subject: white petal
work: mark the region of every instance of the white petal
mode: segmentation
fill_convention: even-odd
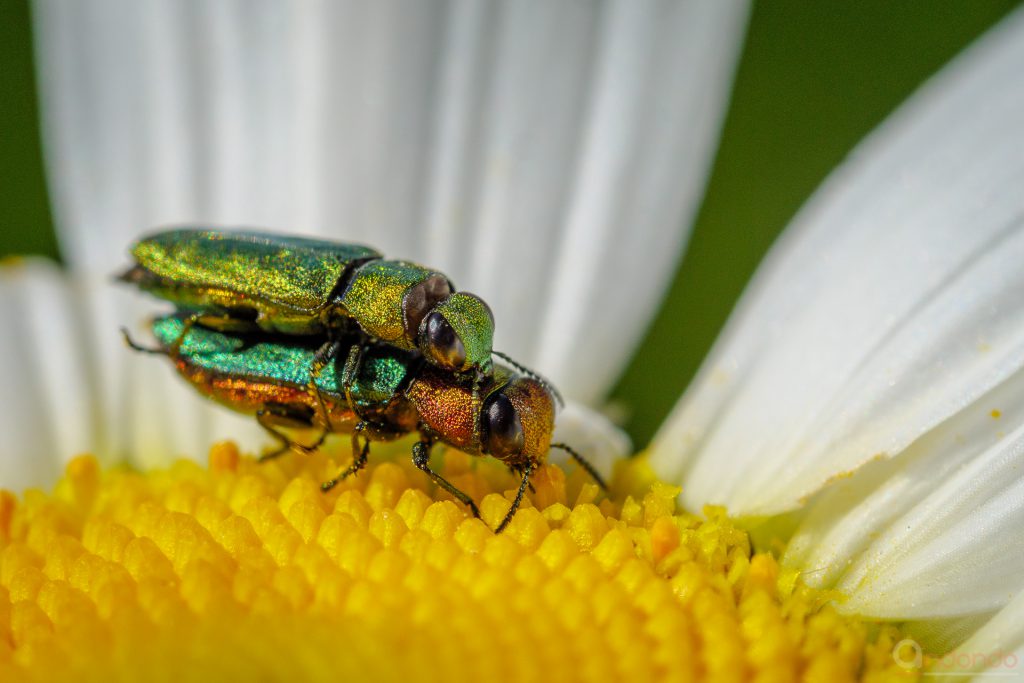
[[[837,583],[838,590],[851,596],[841,609],[874,617],[901,619],[945,618],[994,611],[1003,605],[1024,586],[1020,572],[1024,556],[1024,424],[1002,440],[948,474],[943,482],[933,481],[934,490],[889,525],[876,525],[872,544],[854,560]]]
[[[82,389],[81,364],[75,362],[78,351],[67,328],[68,313],[67,298],[62,291],[52,292],[57,278],[55,266],[35,261],[0,267],[0,316],[5,322],[0,328],[0,432],[4,436],[0,450],[0,487],[16,490],[55,479],[60,470],[56,454],[62,449],[65,433],[86,443],[89,424],[87,394]],[[37,331],[36,324],[49,319],[55,322],[49,329]],[[48,304],[37,310],[42,298]],[[51,290],[47,296],[39,296],[45,290]]]
[[[63,275],[52,263],[29,259],[21,264],[0,267],[0,344],[0,406],[0,434],[5,435],[0,451],[0,486],[14,490],[52,484],[66,461],[80,453],[94,453],[105,462],[126,461],[148,466],[167,462],[171,457],[186,456],[205,460],[208,445],[218,439],[232,438],[251,451],[268,441],[252,419],[238,416],[197,396],[168,363],[130,351],[125,345],[118,327],[142,322],[146,316],[139,300],[116,288],[105,278]]]
[[[675,263],[703,187],[745,21],[746,2],[656,2],[334,2],[102,0],[86,3],[37,0],[35,13],[48,163],[59,228],[70,263],[93,272],[111,272],[124,264],[126,244],[139,233],[170,222],[245,224],[316,233],[374,244],[389,254],[430,263],[490,302],[498,318],[497,346],[550,375],[572,397],[593,401],[606,391],[642,334]]]
[[[939,680],[963,680],[962,674],[970,672],[980,674],[975,680],[989,680],[993,675],[1024,677],[1024,591],[1022,591],[998,613],[965,642],[956,649],[954,654],[961,656],[948,657],[933,666],[933,673],[939,675]],[[953,676],[943,679],[942,673],[961,674],[958,679]]]
[[[808,567],[807,581],[813,585],[830,586],[839,581],[850,582],[851,565],[863,554],[884,547],[885,540],[878,540],[881,534],[900,530],[912,523],[909,517],[935,505],[937,487],[952,480],[965,487],[959,494],[965,495],[970,482],[964,479],[964,473],[993,453],[1015,447],[1006,430],[1024,425],[1024,373],[1019,372],[911,445],[896,459],[875,462],[863,468],[852,477],[834,483],[815,500],[789,544],[784,560],[787,565]],[[959,601],[958,597],[972,599],[976,597],[958,590],[942,598],[933,608],[947,609]],[[950,511],[969,512],[957,504],[941,511],[940,517],[952,527],[957,518],[946,516]],[[914,526],[915,543],[922,544],[928,540],[919,526]],[[931,525],[932,534],[944,535],[944,526]],[[1002,482],[996,480],[987,495],[994,496]],[[1013,518],[1006,508],[1007,521]]]
[[[693,508],[705,502],[724,503],[737,515],[773,514],[796,508],[831,480],[848,475],[873,460],[899,457],[920,438],[963,411],[986,410],[978,401],[1012,379],[1024,363],[1024,200],[1024,93],[1019,76],[1024,64],[1024,11],[1018,11],[933,79],[853,154],[814,196],[763,265],[697,380],[654,443],[654,465],[668,478],[685,482],[683,498]]]

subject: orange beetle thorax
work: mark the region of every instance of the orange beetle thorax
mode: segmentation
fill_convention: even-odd
[[[453,374],[425,364],[422,371],[404,393],[417,409],[422,423],[445,442],[469,453],[480,454],[478,421],[481,398],[474,399],[472,382],[468,381],[453,381]],[[486,395],[482,389],[481,396]]]

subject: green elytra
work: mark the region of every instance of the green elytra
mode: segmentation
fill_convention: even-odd
[[[177,352],[184,366],[207,373],[206,379],[229,378],[251,382],[266,381],[280,387],[293,387],[303,391],[308,381],[308,367],[315,353],[313,346],[295,343],[289,344],[277,343],[270,337],[221,333],[200,327],[186,328],[186,319],[181,315],[158,317],[150,326],[162,349],[168,350],[184,335]],[[325,398],[348,404],[350,398],[354,409],[373,415],[384,412],[390,403],[400,398],[399,391],[409,380],[422,361],[386,345],[372,345],[367,352],[356,376],[346,381],[344,368],[336,367],[319,375],[316,380],[316,387]],[[226,401],[228,407],[237,408],[231,401]]]
[[[470,497],[428,467],[431,448],[438,440],[475,455],[492,455],[523,476],[511,509],[496,530],[502,531],[516,511],[532,474],[552,447],[564,449],[604,487],[602,480],[590,464],[568,446],[550,443],[554,420],[554,400],[546,384],[498,364],[482,389],[482,402],[475,389],[455,376],[424,363],[420,356],[383,344],[367,345],[358,366],[334,360],[314,379],[318,400],[310,400],[308,370],[318,350],[300,337],[226,333],[188,325],[187,314],[157,318],[151,326],[161,348],[146,350],[129,341],[134,348],[171,357],[179,371],[198,391],[236,411],[255,414],[260,425],[282,445],[261,459],[273,458],[290,449],[307,453],[319,446],[330,432],[351,432],[353,463],[323,485],[325,491],[366,465],[371,440],[388,440],[417,430],[421,437],[412,447],[413,464],[479,516],[478,509]],[[279,426],[322,429],[321,437],[311,446],[300,445],[278,430]],[[361,345],[359,338],[349,338],[347,343]]]
[[[261,331],[301,336],[343,336],[360,330],[369,339],[382,341],[404,350],[419,349],[431,364],[457,373],[473,372],[479,377],[491,372],[494,319],[487,304],[473,294],[456,291],[445,275],[410,262],[383,259],[376,250],[365,246],[267,233],[179,228],[158,233],[137,241],[130,250],[137,263],[120,278],[193,312],[193,321],[216,330],[230,332]]]

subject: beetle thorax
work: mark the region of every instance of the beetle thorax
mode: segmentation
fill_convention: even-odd
[[[444,442],[470,453],[480,454],[478,421],[479,417],[479,398],[475,398],[471,382],[453,381],[451,374],[434,368],[428,365],[406,390],[406,395],[418,411],[421,423]]]

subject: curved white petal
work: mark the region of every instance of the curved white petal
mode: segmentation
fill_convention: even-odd
[[[935,489],[890,524],[876,526],[871,544],[847,568],[836,587],[851,598],[841,606],[844,610],[883,618],[904,619],[941,618],[994,611],[1009,601],[1024,585],[1021,569],[1024,559],[1024,424],[1005,438],[939,479],[930,480]]]
[[[84,3],[37,0],[35,14],[48,163],[58,222],[69,262],[81,269],[108,273],[124,265],[126,244],[140,233],[166,223],[245,224],[308,232],[374,244],[386,253],[430,263],[490,302],[498,319],[498,347],[546,373],[573,398],[593,402],[608,388],[639,338],[671,273],[703,187],[745,21],[746,2],[493,2],[334,2],[106,0]]]
[[[1006,680],[1017,681],[1024,679],[1024,593],[1020,593],[994,617],[962,621],[962,625],[970,630],[969,637],[961,637],[946,645],[937,646],[929,642],[929,634],[920,635],[912,630],[902,629],[906,636],[893,645],[892,656],[897,666],[912,678],[947,683],[958,683],[964,681]]]
[[[68,325],[70,310],[66,293],[57,283],[56,268],[33,260],[0,267],[0,315],[5,322],[0,328],[0,432],[4,436],[0,451],[0,487],[15,489],[56,479],[60,469],[58,459],[53,456],[66,446],[60,442],[62,434],[89,444],[88,395],[83,386],[83,365],[78,360],[73,327]]]
[[[1002,677],[1013,676],[1024,679],[1024,591],[1021,591],[999,612],[953,652],[951,656],[944,657],[932,666],[932,674],[937,675],[940,681],[964,680],[963,675],[968,672],[978,674],[974,680],[989,680],[994,675]],[[941,674],[952,674],[944,678]]]
[[[993,458],[1018,448],[1014,436],[1024,424],[1024,371],[1020,371],[908,447],[898,458],[872,463],[849,478],[832,484],[814,501],[790,543],[783,562],[808,568],[807,581],[820,587],[840,583],[852,591],[860,580],[856,574],[889,561],[894,576],[902,570],[893,553],[891,534],[910,533],[913,538],[900,540],[900,550],[920,549],[939,538],[948,545],[982,542],[980,532],[966,538],[953,538],[945,534],[975,510],[964,506],[969,488],[981,481],[989,482],[983,498],[997,498],[1002,488],[1018,482],[1020,464],[1012,458],[1000,462],[1004,468],[996,479],[987,478]],[[974,612],[992,608],[977,603],[981,593],[962,590],[963,582],[943,563],[932,568],[941,575],[935,578],[947,589],[945,594],[936,591],[935,604],[918,603],[914,608],[953,614]],[[1014,542],[1013,525],[1021,522],[1010,504],[1004,507],[998,525],[1007,534],[997,546],[1008,551]],[[872,614],[880,615],[894,606],[877,584],[853,602],[874,601]],[[921,524],[921,509],[942,523]],[[979,462],[985,463],[977,481],[970,479]],[[949,485],[956,499],[950,502],[942,498]],[[1023,558],[1006,553],[1007,562],[1019,562]],[[984,581],[990,573],[984,571],[976,580]],[[910,553],[906,556],[911,562],[920,560]]]
[[[106,462],[127,461],[140,465],[153,465],[181,455],[203,459],[212,440],[230,438],[253,450],[267,440],[253,420],[236,415],[199,397],[177,376],[170,364],[129,350],[120,335],[119,325],[139,323],[151,314],[138,298],[110,286],[108,279],[85,275],[68,276],[47,261],[28,260],[0,267],[0,375],[0,434],[5,435],[0,450],[0,487],[16,490],[53,482],[68,459],[80,453],[94,453]]]
[[[908,448],[957,414],[1001,408],[980,403],[988,393],[1003,387],[1013,401],[1022,389],[1015,377],[1024,363],[1024,195],[1020,190],[1024,177],[1024,11],[1018,11],[942,71],[854,152],[805,207],[760,270],[699,377],[655,441],[653,462],[664,476],[684,482],[684,501],[695,508],[706,502],[725,503],[735,515],[765,515],[795,509],[827,483],[846,476],[874,460],[904,459]],[[939,481],[932,476],[924,487],[933,489]],[[1010,432],[1018,425],[1004,423],[1000,430]]]

